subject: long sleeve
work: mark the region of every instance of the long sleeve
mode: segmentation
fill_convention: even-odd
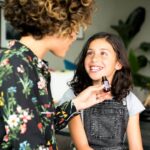
[[[62,105],[61,105],[57,107],[56,106],[56,111],[55,116],[56,114],[55,119],[55,127],[56,131],[61,129],[65,127],[73,116],[80,114],[80,112],[77,112],[75,107],[71,100],[69,101],[64,102]]]
[[[65,127],[73,116],[80,114],[80,112],[77,112],[75,107],[73,103],[72,104],[72,99],[74,99],[76,97],[73,92],[73,90],[69,88],[63,95],[59,101],[57,105],[59,107],[56,107],[56,111],[55,124],[56,130],[59,130]]]

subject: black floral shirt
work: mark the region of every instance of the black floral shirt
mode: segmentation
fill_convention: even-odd
[[[5,50],[0,51],[0,149],[29,150],[42,150],[46,149],[53,150],[57,150],[57,146],[55,136],[55,131],[65,127],[71,117],[78,113],[74,105],[70,102],[65,102],[62,106],[55,108],[52,99],[50,88],[50,72],[48,67],[46,63],[35,56],[32,51],[20,43],[16,41],[12,41],[10,44],[10,48]]]

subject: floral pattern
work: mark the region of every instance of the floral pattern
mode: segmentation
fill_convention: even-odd
[[[57,146],[55,136],[55,130],[59,130],[64,127],[65,127],[71,117],[77,114],[75,106],[71,102],[67,102],[59,107],[55,108],[53,103],[50,88],[50,73],[49,68],[46,62],[39,59],[32,53],[32,51],[17,41],[10,42],[10,48],[6,50],[2,50],[0,53],[0,125],[1,129],[0,134],[0,149],[8,149],[29,150],[36,149],[40,150],[46,149],[57,150]]]

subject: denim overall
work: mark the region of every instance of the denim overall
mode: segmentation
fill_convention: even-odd
[[[127,106],[124,100],[122,102],[118,102],[113,99],[111,100],[107,100],[94,106],[84,110],[83,115],[83,119],[85,131],[88,139],[89,145],[95,150],[125,150],[126,148],[124,144],[126,130],[129,116],[127,108]]]

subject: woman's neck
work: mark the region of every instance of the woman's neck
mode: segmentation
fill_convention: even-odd
[[[32,36],[25,36],[20,39],[20,43],[21,43],[28,47],[38,58],[43,59],[46,54],[49,50],[46,46],[46,40],[44,38],[39,40],[34,39]]]

